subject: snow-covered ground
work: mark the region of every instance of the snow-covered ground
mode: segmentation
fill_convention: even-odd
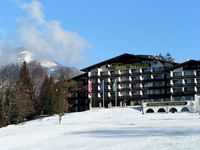
[[[64,116],[61,124],[58,123],[58,116],[49,117],[28,122],[18,125],[13,125],[0,129],[0,150],[162,150],[200,150],[200,120],[198,114],[187,113],[165,114],[149,114],[143,115],[138,111],[132,108],[114,108],[110,109],[96,109],[89,111],[67,114]]]

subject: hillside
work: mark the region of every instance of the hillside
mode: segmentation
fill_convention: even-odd
[[[160,149],[169,150],[183,150],[181,149],[200,150],[200,120],[198,114],[185,113],[169,114],[149,114],[143,115],[135,109],[131,108],[114,108],[112,109],[96,109],[89,111],[66,114],[63,118],[61,124],[58,124],[58,116],[48,117],[28,122],[18,125],[13,125],[0,129],[0,150],[67,150],[65,149],[73,150],[100,150],[104,149],[115,150],[125,150],[129,149],[136,150],[156,150]]]

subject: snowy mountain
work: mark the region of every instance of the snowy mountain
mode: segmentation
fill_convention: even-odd
[[[32,61],[36,61],[40,63],[42,67],[44,67],[49,73],[53,75],[57,75],[58,74],[58,70],[62,68],[67,68],[71,70],[73,72],[74,76],[81,74],[81,73],[77,68],[73,67],[67,67],[62,65],[55,61],[46,59],[38,60],[34,59],[34,55],[30,52],[24,48],[18,48],[18,61],[21,63],[25,61],[28,63],[30,63]]]
[[[60,64],[56,62],[51,60],[47,60],[46,58],[46,60],[42,59],[43,60],[37,60],[35,59],[33,54],[24,48],[19,48],[18,51],[18,61],[20,62],[27,61],[25,62],[30,63],[32,61],[37,61],[44,67],[49,69],[53,69],[59,66],[61,66]]]
[[[47,117],[27,122],[17,125],[12,125],[0,129],[0,149],[3,150],[67,150],[65,149],[74,150],[148,150],[158,150],[162,149],[169,150],[200,150],[199,140],[200,142],[200,120],[198,115],[190,113],[160,114],[150,114],[142,115],[142,113],[135,109],[131,108],[113,108],[111,109],[94,109],[89,111],[67,114],[63,116],[61,125],[58,122],[58,116]]]

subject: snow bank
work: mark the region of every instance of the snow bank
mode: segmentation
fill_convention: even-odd
[[[197,114],[188,113],[166,114],[150,114],[142,115],[139,111],[132,108],[113,108],[111,109],[96,109],[89,111],[67,114],[64,116],[60,125],[58,123],[58,116],[49,117],[28,122],[18,125],[13,125],[0,129],[0,150],[67,150],[65,149],[74,150],[100,150],[104,149],[115,150],[131,149],[136,150],[156,150],[160,149],[169,150],[176,150],[189,149],[200,150],[200,120]]]

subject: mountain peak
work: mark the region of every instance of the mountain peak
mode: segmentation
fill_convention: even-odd
[[[37,60],[35,59],[33,54],[29,51],[22,47],[20,48],[18,48],[18,61],[21,63],[25,61],[28,63],[32,62],[30,61],[35,61],[35,60],[41,64],[41,66],[47,68],[52,69],[57,67],[61,65],[60,64],[54,61],[46,59],[42,60]]]
[[[21,62],[26,61],[28,63],[32,61],[33,61],[33,56],[31,52],[24,50],[22,52],[21,50],[18,54],[18,61]]]

